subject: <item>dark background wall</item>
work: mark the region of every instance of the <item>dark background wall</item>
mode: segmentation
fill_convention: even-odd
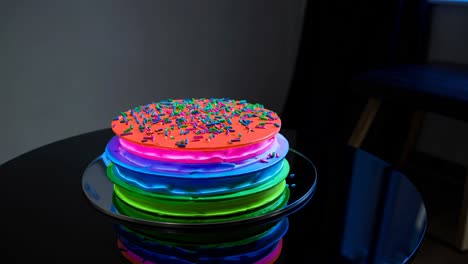
[[[330,143],[345,142],[357,117],[365,101],[351,94],[348,84],[351,75],[363,69],[387,63],[389,59],[392,42],[395,14],[398,7],[397,2],[388,0],[376,1],[362,0],[358,1],[320,1],[310,2],[307,9],[303,35],[299,52],[296,70],[291,85],[290,93],[283,114],[285,128],[296,128],[302,131],[300,134],[303,138],[300,143],[309,156],[315,160],[319,160],[329,148]]]
[[[258,102],[277,112],[282,112],[294,68],[306,0],[293,1],[271,0],[226,1],[210,0],[184,1],[158,0],[154,1],[88,0],[73,1],[63,0],[13,0],[0,2],[0,110],[4,115],[0,131],[0,164],[24,152],[57,140],[97,129],[108,128],[111,120],[117,113],[138,105],[169,98],[204,97],[227,97]]]
[[[318,158],[324,154],[319,150],[328,148],[327,142],[346,142],[366,102],[366,98],[351,93],[349,87],[350,77],[355,73],[369,68],[401,63],[423,63],[437,61],[468,64],[467,38],[468,20],[468,6],[466,2],[458,1],[433,2],[425,0],[409,1],[384,0],[380,1],[359,0],[355,1],[316,1],[308,5],[296,70],[292,80],[290,92],[283,116],[285,120],[284,126],[302,129],[306,138],[304,144],[311,153],[309,155]],[[423,125],[422,133],[418,143],[418,148],[435,156],[463,164],[467,163],[465,156],[468,142],[463,136],[468,129],[466,123],[429,113]],[[373,127],[365,148],[390,161],[394,160],[402,148],[409,124],[411,111],[402,105],[391,105],[380,108],[378,121]]]
[[[341,141],[345,142],[365,102],[362,98],[353,96],[347,87],[350,75],[360,70],[399,61],[419,61],[429,58],[468,62],[463,30],[467,28],[466,6],[446,4],[435,7],[427,40],[418,38],[417,7],[421,1],[367,0],[345,1],[284,1],[280,0],[220,1],[212,0],[190,1],[110,1],[9,0],[0,2],[0,110],[8,116],[0,128],[0,164],[29,150],[59,139],[94,130],[108,127],[109,122],[119,111],[157,100],[182,97],[230,97],[259,102],[281,114],[285,128],[297,128],[307,132],[307,139],[312,146],[311,155],[323,155],[318,149],[325,149],[326,142]],[[424,133],[422,148],[433,149],[427,142],[434,142],[430,133]],[[433,126],[433,118],[428,121],[429,131]]]

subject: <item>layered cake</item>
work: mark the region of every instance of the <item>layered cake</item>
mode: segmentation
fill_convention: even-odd
[[[289,173],[289,165],[285,157],[289,149],[288,141],[280,132],[281,120],[275,112],[267,109],[263,105],[225,98],[201,98],[191,99],[164,100],[143,105],[122,112],[112,120],[111,127],[115,135],[107,144],[104,157],[107,167],[107,176],[114,184],[114,207],[119,213],[145,219],[176,222],[211,222],[235,220],[262,215],[282,207],[288,202],[289,194],[285,179]]]

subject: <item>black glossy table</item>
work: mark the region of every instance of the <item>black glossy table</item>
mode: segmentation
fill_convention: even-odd
[[[335,145],[317,163],[318,179],[315,194],[305,206],[287,217],[289,226],[283,238],[281,253],[276,263],[400,263],[411,262],[417,254],[417,250],[425,234],[427,219],[425,207],[420,194],[406,177],[378,158],[363,151],[348,146]],[[106,129],[73,137],[47,145],[24,154],[0,166],[3,189],[0,193],[2,216],[1,238],[3,243],[2,258],[12,260],[16,263],[128,263],[117,246],[116,220],[93,207],[83,193],[81,182],[83,173],[87,165],[102,153],[109,139],[113,136],[112,131]],[[290,146],[299,151],[306,146],[296,146],[292,140]]]

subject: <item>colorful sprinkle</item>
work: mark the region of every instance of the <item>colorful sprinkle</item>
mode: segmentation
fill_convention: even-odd
[[[273,135],[278,132],[281,123],[279,118],[274,112],[264,108],[262,104],[253,104],[243,100],[238,101],[227,98],[205,98],[174,100],[170,99],[139,106],[127,111],[123,111],[113,119],[112,128],[117,134],[127,136],[134,134],[126,139],[135,142],[147,142],[146,145],[155,145],[167,147],[173,146],[174,142],[166,143],[164,139],[175,139],[178,147],[187,147],[189,138],[191,142],[200,142],[196,144],[190,144],[190,148],[194,147],[210,148],[204,142],[211,142],[215,147],[242,141],[247,143]],[[195,136],[188,136],[192,132]],[[274,153],[268,157],[274,157]],[[155,136],[152,138],[144,136]],[[178,142],[183,139],[183,142]]]

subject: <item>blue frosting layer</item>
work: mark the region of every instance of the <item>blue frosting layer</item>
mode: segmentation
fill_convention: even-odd
[[[148,192],[171,195],[194,195],[199,196],[218,195],[240,191],[246,188],[252,188],[267,182],[280,173],[289,173],[289,166],[287,160],[284,158],[282,162],[278,162],[264,170],[254,172],[249,174],[245,174],[228,177],[218,177],[206,178],[195,180],[191,178],[181,177],[171,177],[145,174],[136,172],[120,167],[114,165],[110,168],[113,172],[114,176],[126,183]]]

